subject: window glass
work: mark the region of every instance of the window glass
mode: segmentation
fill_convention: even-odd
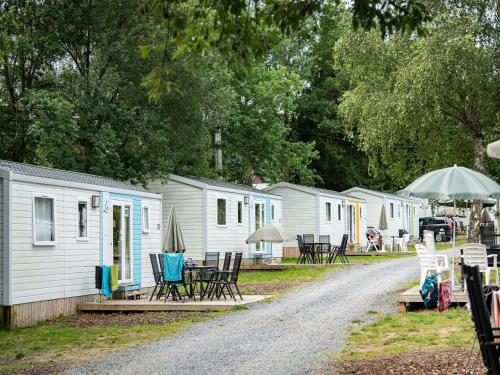
[[[394,204],[392,203],[390,203],[390,218],[394,218]]]
[[[46,242],[54,242],[56,237],[55,232],[54,200],[53,198],[45,197],[34,197],[34,211],[35,233],[35,241]]]
[[[217,224],[220,225],[226,225],[226,200],[224,199],[217,199]]]
[[[237,213],[237,219],[238,224],[240,224],[242,223],[243,211],[242,213],[243,202],[239,201],[238,200]]]
[[[341,206],[342,205],[338,204],[338,220],[340,221],[342,217],[341,212]]]
[[[149,232],[150,228],[149,215],[149,207],[145,206],[144,208],[143,206],[143,217],[142,215],[143,221],[143,231],[145,232]]]
[[[359,212],[360,218],[362,218],[362,207],[360,207]]]
[[[329,222],[331,221],[331,204],[330,202],[326,202],[326,221]]]
[[[275,206],[273,203],[271,206],[271,220],[275,220]]]
[[[88,229],[87,222],[87,202],[85,201],[78,201],[78,238],[87,238],[87,233]]]

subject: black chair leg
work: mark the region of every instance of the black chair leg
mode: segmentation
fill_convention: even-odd
[[[159,282],[157,283],[156,284],[154,288],[149,301],[151,302],[153,298],[159,284]]]
[[[239,296],[240,296],[240,299],[243,300],[241,293],[236,283],[233,283],[234,287],[235,286]]]

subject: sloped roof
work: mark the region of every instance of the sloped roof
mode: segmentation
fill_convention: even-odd
[[[213,187],[218,188],[247,191],[247,192],[255,194],[273,195],[278,197],[280,196],[267,192],[266,190],[260,190],[250,186],[211,179],[199,177],[189,176],[179,176],[179,177],[190,180]],[[174,174],[170,176],[175,176]]]
[[[143,192],[148,192],[142,186],[134,185],[133,184],[95,175],[76,172],[57,169],[37,166],[9,161],[4,160],[0,160],[0,170],[8,171],[18,175],[22,175],[43,178],[87,184],[106,187]]]
[[[325,195],[334,196],[345,199],[352,198],[359,200],[364,200],[359,198],[350,196],[333,190],[326,189],[308,186],[296,184],[285,182],[280,182],[269,187],[265,189],[267,191],[282,187],[286,187],[313,194],[321,194]]]
[[[400,195],[373,190],[359,187],[353,187],[342,192],[345,194],[349,194],[353,192],[358,191],[366,193],[371,195],[378,196],[384,198],[401,200],[406,201],[416,201],[416,199],[409,197],[405,197]]]

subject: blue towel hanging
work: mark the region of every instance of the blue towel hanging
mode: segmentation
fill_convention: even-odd
[[[102,294],[107,297],[111,297],[112,296],[111,285],[111,266],[103,266],[102,269]]]
[[[184,253],[164,253],[164,270],[165,280],[168,281],[174,282],[182,280],[182,273],[184,265]]]

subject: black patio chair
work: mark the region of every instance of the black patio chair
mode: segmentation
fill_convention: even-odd
[[[296,236],[297,240],[299,249],[299,257],[297,261],[297,264],[304,264],[308,262],[313,263],[313,259],[312,250],[311,246],[305,244],[301,235]]]
[[[162,254],[158,254],[157,258],[157,254],[151,253],[150,255],[149,253],[153,273],[155,284],[155,286],[151,295],[150,300],[151,302],[158,288],[158,292],[157,299],[159,299],[165,283],[163,279],[163,267],[160,268],[158,264],[158,260]],[[163,257],[160,258],[163,260]]]
[[[500,327],[492,327],[482,288],[481,277],[478,266],[470,266],[464,265],[463,267],[471,309],[472,316],[474,323],[484,365],[487,369],[487,374],[496,375],[500,375],[500,342],[495,342],[495,339],[500,339]]]
[[[226,252],[225,255],[222,270],[217,270],[213,272],[213,276],[210,281],[210,282],[205,291],[205,292],[209,297],[213,292],[213,288],[217,286],[218,284],[216,281],[220,280],[223,277],[225,277],[225,275],[222,271],[229,271],[232,256],[232,252]],[[226,297],[224,293],[224,297],[226,300]]]
[[[347,234],[344,234],[342,238],[341,245],[337,247],[333,247],[332,251],[330,253],[329,257],[327,261],[329,263],[334,264],[338,256],[342,263],[349,263],[349,261],[346,255],[346,250],[347,246],[348,236]]]
[[[303,234],[303,241],[305,245],[310,247],[310,251],[311,255],[312,263],[317,263],[316,251],[315,247],[315,243],[314,234]]]
[[[230,297],[232,297],[236,302],[236,298],[232,286],[234,286],[241,300],[243,300],[242,296],[237,284],[238,280],[239,274],[242,258],[242,252],[237,252],[235,256],[233,267],[231,271],[227,270],[220,270],[216,272],[221,277],[213,278],[211,284],[214,284],[211,288],[212,292],[210,296],[212,301],[215,295],[218,299],[224,292],[225,287]]]
[[[331,251],[330,235],[319,235],[319,244],[320,242],[319,249],[320,261],[322,264],[323,260],[323,254],[329,255]]]

